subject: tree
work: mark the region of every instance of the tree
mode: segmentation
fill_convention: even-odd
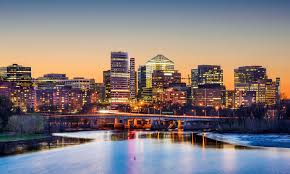
[[[4,131],[3,130],[6,126],[8,122],[9,117],[12,115],[12,103],[9,99],[9,98],[2,96],[0,96],[0,131]]]
[[[79,112],[79,113],[84,114],[92,113],[93,109],[96,108],[96,104],[90,103],[86,103]]]

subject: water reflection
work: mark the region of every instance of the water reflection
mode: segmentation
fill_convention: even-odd
[[[25,173],[38,174],[49,174],[68,173],[72,174],[85,173],[95,173],[114,174],[127,173],[131,174],[164,173],[168,174],[185,173],[223,173],[227,174],[260,173],[289,173],[290,150],[274,150],[267,148],[248,148],[241,146],[237,146],[206,138],[204,134],[197,134],[190,132],[154,132],[132,131],[127,132],[119,131],[97,131],[93,132],[82,132],[55,134],[55,135],[75,139],[71,142],[59,139],[58,143],[70,145],[75,143],[74,140],[78,143],[82,143],[81,137],[90,142],[81,145],[44,151],[40,152],[0,158],[0,173],[19,174]]]
[[[101,131],[97,133],[95,132],[86,132],[64,133],[58,133],[54,134],[55,136],[50,137],[43,139],[24,142],[13,142],[5,144],[5,147],[0,150],[0,156],[24,153],[33,151],[46,150],[68,146],[73,145],[77,145],[94,141],[100,142],[101,141],[124,141],[137,140],[138,143],[138,139],[151,139],[156,140],[160,143],[164,143],[191,144],[194,146],[198,146],[203,149],[207,148],[228,149],[252,149],[245,146],[234,145],[220,141],[214,140],[206,137],[205,134],[198,134],[191,132],[179,132],[181,131],[173,132],[153,132],[131,131]]]
[[[167,142],[185,144],[190,144],[202,147],[203,148],[212,148],[225,149],[223,148],[232,149],[253,149],[245,146],[234,145],[220,141],[219,141],[212,139],[207,138],[204,133],[202,134],[198,134],[191,132],[145,132],[147,133],[141,132],[135,132],[140,138],[155,139],[159,140],[162,139],[169,140],[164,142]]]
[[[0,153],[0,157],[3,156],[12,155],[30,152],[36,151],[47,150],[74,145],[77,145],[93,141],[91,139],[79,138],[75,138],[56,136],[50,136],[52,137],[48,137],[34,140],[20,141],[16,141],[1,143]]]
[[[93,139],[95,141],[124,141],[136,139],[152,139],[163,140],[159,142],[165,143],[169,143],[190,144],[202,147],[203,148],[217,148],[221,149],[225,148],[230,149],[253,149],[246,146],[235,145],[212,139],[206,137],[205,133],[199,134],[191,132],[176,131],[168,132],[163,132],[137,131],[100,131],[97,135],[96,132],[84,132],[70,133],[66,133],[54,134],[58,136],[81,138]]]

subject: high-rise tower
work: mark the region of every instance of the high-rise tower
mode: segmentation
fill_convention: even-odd
[[[137,82],[136,78],[135,63],[135,58],[130,58],[130,85],[129,83],[130,87],[130,99],[135,99],[136,97],[136,80]]]
[[[128,54],[125,52],[112,52],[111,55],[111,63],[110,78],[111,98],[111,102],[112,106],[118,105],[119,104],[127,104],[129,100],[130,93],[129,86],[129,77]]]
[[[162,55],[158,55],[148,61],[146,64],[146,88],[152,88],[152,75],[155,69],[156,70],[174,70],[174,62],[165,57],[165,56]]]

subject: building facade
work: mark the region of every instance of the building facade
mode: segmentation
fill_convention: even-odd
[[[193,89],[198,88],[199,80],[199,78],[198,69],[192,69],[191,72],[191,86]]]
[[[2,81],[2,83],[0,80],[0,96],[3,96],[9,99],[10,99],[11,95],[10,97],[12,88],[12,83],[10,82],[6,82]]]
[[[125,52],[112,52],[111,55],[111,64],[110,77],[111,97],[111,102],[112,106],[115,106],[121,104],[128,104],[130,95],[129,82],[129,77],[128,54]]]
[[[17,85],[19,84],[14,83],[14,84],[12,87],[10,98],[13,104],[14,108],[18,108],[23,112],[33,112],[35,108],[36,101],[35,100],[36,95],[35,92],[35,87],[31,86]]]
[[[244,66],[238,68],[234,70],[234,82],[236,94],[236,107],[238,107],[245,104],[242,103],[246,103],[242,100],[241,96],[254,96],[256,97],[255,102],[258,103],[262,104],[266,104],[266,92],[267,94],[266,88],[266,84],[268,79],[267,74],[266,68],[265,68],[261,66]],[[254,95],[251,93],[253,92],[257,93]],[[251,102],[246,102],[249,103],[253,103]]]
[[[139,66],[138,71],[138,99],[142,99],[143,98],[142,95],[143,89],[146,88],[146,66]]]
[[[16,64],[14,64],[7,67],[6,68],[6,74],[4,73],[5,80],[10,82],[14,82],[18,84],[19,85],[25,84],[26,85],[31,83],[32,82],[31,71],[31,67],[26,67]]]
[[[155,70],[174,70],[174,62],[165,57],[165,56],[162,55],[158,55],[154,57],[147,62],[146,63],[146,87],[148,88],[152,88],[152,75]]]
[[[162,96],[163,101],[161,102],[165,103],[174,104],[185,105],[187,102],[187,87],[172,87],[165,89],[165,90],[163,94],[163,98]]]
[[[222,105],[226,108],[230,109],[234,109],[235,107],[235,91],[233,90],[225,90],[222,95]]]
[[[105,87],[105,100],[108,101],[110,100],[111,96],[111,92],[110,79],[111,75],[110,70],[106,70],[108,71],[103,71],[103,83]]]
[[[218,65],[199,65],[198,68],[198,85],[215,84],[217,84],[223,86],[223,69]]]
[[[75,89],[88,90],[89,90],[93,89],[95,84],[95,80],[93,79],[86,79],[82,77],[75,77],[75,78],[68,80],[65,81],[65,85],[68,86],[70,86]]]
[[[159,101],[163,101],[162,96],[163,98],[163,94],[168,87],[169,89],[170,84],[177,83],[181,83],[181,73],[175,70],[154,70],[152,76],[152,100],[155,102]]]
[[[193,104],[194,106],[205,107],[221,107],[222,105],[222,99],[223,91],[225,90],[224,87],[217,84],[209,84],[205,85],[199,85],[199,87],[195,89],[192,89],[193,95],[194,96],[193,100]]]
[[[135,58],[130,58],[130,85],[129,83],[130,89],[130,98],[131,100],[136,99],[137,87],[136,83],[137,83],[136,73],[135,68]]]

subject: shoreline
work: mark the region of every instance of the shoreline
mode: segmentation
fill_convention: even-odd
[[[30,152],[49,149],[53,149],[55,148],[68,146],[81,144],[92,141],[91,139],[79,138],[61,137],[59,136],[47,135],[41,138],[30,139],[9,141],[4,142],[0,142],[0,158],[5,156],[21,154],[28,152]]]
[[[56,135],[50,134],[51,135],[45,134],[36,134],[35,138],[29,134],[31,138],[23,139],[11,139],[8,141],[0,141],[0,157],[17,154],[20,154],[28,152],[61,147],[72,145],[76,145],[86,143],[94,140],[91,138],[68,137]],[[191,132],[197,136],[204,136],[208,139],[215,141],[221,141],[221,142],[235,145],[259,147],[285,148],[289,149],[290,147],[286,146],[275,145],[275,143],[271,145],[266,144],[272,144],[268,142],[265,144],[246,144],[239,142],[237,142],[226,139],[220,137],[221,135],[225,136],[230,135],[253,136],[260,136],[262,135],[269,136],[273,135],[278,136],[290,136],[290,133],[280,133],[282,132],[277,133],[273,132],[261,133],[246,132],[228,131],[220,132],[222,131],[206,130],[194,130],[196,131],[188,130],[176,130],[178,129],[170,130],[153,130],[133,129],[127,130],[129,129],[87,129],[85,130],[74,130],[59,132],[60,133],[86,132],[103,131],[109,131],[128,132],[132,131],[149,132],[161,132],[165,133],[176,132],[182,132],[187,133]],[[26,134],[21,136],[26,137]],[[207,136],[211,134],[214,136]],[[219,135],[216,138],[215,135]]]

